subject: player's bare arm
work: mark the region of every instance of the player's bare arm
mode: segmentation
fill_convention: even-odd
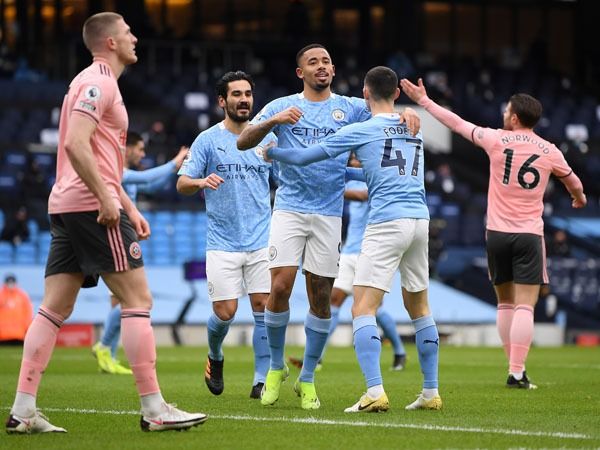
[[[356,201],[364,202],[368,200],[368,190],[366,190],[348,189],[344,191],[344,198],[345,200]]]
[[[239,150],[247,150],[256,147],[272,129],[275,126],[281,124],[294,124],[299,121],[303,113],[298,107],[290,107],[276,114],[272,117],[260,123],[246,127],[237,139],[237,146]]]
[[[585,207],[587,203],[587,199],[585,194],[583,190],[583,186],[578,176],[572,171],[570,174],[564,177],[559,177],[559,179],[564,185],[568,191],[572,199],[572,207],[577,209]]]
[[[115,227],[118,223],[120,218],[120,214],[119,210],[100,175],[90,142],[90,140],[96,128],[96,123],[82,115],[76,114],[72,114],[65,139],[65,150],[74,169],[85,184],[98,200],[100,204],[97,222],[108,227]]]
[[[221,177],[211,172],[206,178],[201,178],[195,179],[185,175],[181,175],[178,180],[176,188],[179,193],[185,195],[193,195],[201,189],[208,189],[217,190],[218,188],[224,181]]]

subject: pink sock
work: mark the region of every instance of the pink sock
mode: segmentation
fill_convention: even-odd
[[[42,375],[47,366],[53,351],[55,345],[58,332],[64,320],[62,316],[50,310],[44,306],[40,306],[39,310],[32,322],[26,334],[24,342],[22,362],[19,377],[17,391],[29,394],[35,397],[41,380]]]
[[[514,315],[510,332],[510,353],[509,372],[517,374],[524,370],[525,363],[533,337],[534,321],[533,313],[534,309],[531,305],[517,305],[514,311]]]
[[[511,345],[510,332],[513,320],[514,310],[514,305],[512,304],[499,302],[497,308],[497,328],[505,353],[508,360],[510,360],[510,351]]]
[[[156,362],[156,356],[155,341],[150,319],[150,311],[143,309],[122,309],[121,316],[121,331],[123,346],[131,368],[133,372],[138,391],[141,396],[160,392],[155,368]]]

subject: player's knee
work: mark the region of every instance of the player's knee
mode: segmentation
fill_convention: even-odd
[[[234,318],[237,308],[236,306],[231,304],[219,302],[215,302],[213,305],[213,311],[218,318],[223,321],[228,321]]]
[[[293,287],[293,283],[290,283],[287,279],[277,278],[272,280],[271,295],[276,301],[282,299],[289,299]]]

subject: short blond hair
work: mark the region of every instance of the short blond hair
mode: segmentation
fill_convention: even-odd
[[[90,16],[85,22],[83,28],[83,40],[85,45],[90,52],[95,51],[103,39],[109,36],[115,23],[124,18],[121,15],[113,12],[103,12]]]

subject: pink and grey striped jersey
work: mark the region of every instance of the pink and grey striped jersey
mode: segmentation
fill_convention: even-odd
[[[128,123],[128,115],[115,77],[106,60],[95,57],[93,63],[74,78],[64,99],[60,118],[56,181],[50,194],[48,210],[49,214],[72,212],[93,211],[99,209],[99,201],[84,183],[72,166],[64,146],[67,133],[73,114],[82,115],[95,122],[97,126],[90,142],[101,177],[118,207],[122,207],[119,197],[123,172],[125,148]]]

